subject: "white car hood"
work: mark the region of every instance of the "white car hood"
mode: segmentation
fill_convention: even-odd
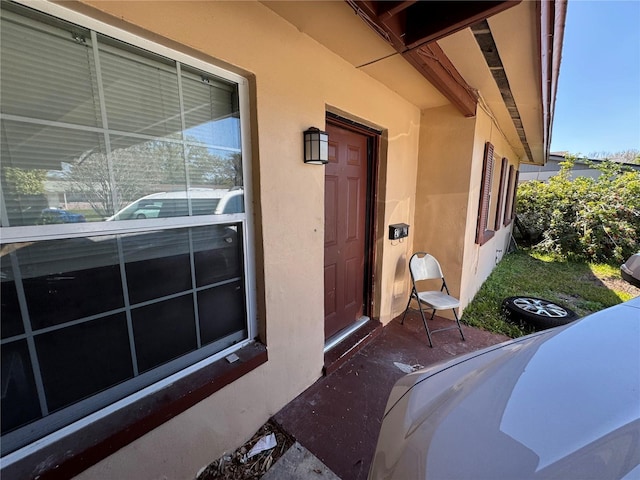
[[[640,298],[565,326],[513,341],[408,375],[399,381],[389,399],[370,478],[450,479],[555,478],[622,478],[640,463]]]

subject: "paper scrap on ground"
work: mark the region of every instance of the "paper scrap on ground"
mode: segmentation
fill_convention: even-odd
[[[422,365],[417,364],[413,365],[409,365],[398,362],[394,362],[394,365],[403,372],[406,373],[411,373],[417,370],[424,368]]]
[[[246,460],[264,451],[274,448],[277,444],[276,437],[274,433],[269,434],[259,439],[256,443],[251,449],[246,456]]]

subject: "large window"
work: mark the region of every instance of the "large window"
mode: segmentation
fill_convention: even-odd
[[[240,77],[141,41],[145,50],[86,28],[2,1],[0,57],[1,132],[0,197],[2,455],[12,451],[199,362],[213,361],[253,339],[255,330],[252,292],[251,231],[248,191],[247,149],[244,144],[246,81]]]

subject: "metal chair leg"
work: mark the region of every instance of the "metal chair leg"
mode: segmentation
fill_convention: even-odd
[[[402,324],[403,326],[406,315],[406,314],[409,308],[411,301],[413,297],[413,292],[410,296],[406,307],[401,321],[401,326]]]
[[[430,331],[429,330],[422,306],[420,302],[418,302],[421,315],[422,319],[428,338],[430,347],[433,348],[432,340]]]
[[[463,341],[465,341],[465,339],[458,316],[455,310],[456,309],[452,309],[459,330]]]

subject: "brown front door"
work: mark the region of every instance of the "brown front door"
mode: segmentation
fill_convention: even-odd
[[[325,339],[355,322],[363,315],[365,271],[365,254],[367,219],[367,200],[368,136],[332,124],[328,124],[327,129],[329,136],[329,162],[325,168],[325,258],[324,263],[325,285]]]

